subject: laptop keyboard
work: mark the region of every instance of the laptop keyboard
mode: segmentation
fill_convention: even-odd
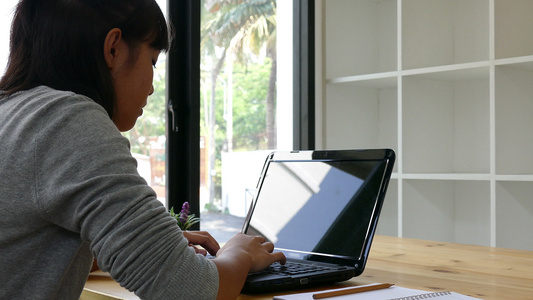
[[[297,263],[298,262],[286,262],[285,266],[278,263],[274,263],[263,272],[269,273],[289,275],[297,275],[315,272],[321,271],[338,270],[347,268],[342,266],[336,267],[329,267],[317,265]]]

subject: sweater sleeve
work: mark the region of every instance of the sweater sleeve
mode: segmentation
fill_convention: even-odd
[[[144,299],[215,299],[218,289],[218,273],[214,263],[196,253],[191,249],[175,221],[167,212],[165,207],[157,200],[154,192],[137,172],[135,159],[130,154],[129,143],[118,131],[103,109],[88,98],[70,94],[70,95],[43,107],[43,125],[35,147],[36,190],[39,195],[39,205],[44,218],[71,232],[78,233],[83,241],[88,243],[102,270],[108,271],[115,280]]]

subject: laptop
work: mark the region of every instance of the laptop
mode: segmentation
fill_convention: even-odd
[[[347,280],[363,273],[394,164],[396,154],[390,149],[366,149],[362,150],[307,151],[273,152],[267,157],[257,185],[257,193],[246,216],[242,231],[246,234],[263,236],[275,245],[275,251],[282,251],[287,258],[287,265],[274,264],[264,271],[249,274],[243,289],[244,293],[269,292],[278,291],[331,283]]]

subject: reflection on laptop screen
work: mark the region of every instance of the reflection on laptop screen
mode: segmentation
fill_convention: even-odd
[[[277,250],[284,251],[287,257],[326,261],[331,257],[361,259],[365,239],[369,230],[372,216],[375,212],[380,188],[387,162],[386,160],[359,161],[315,161],[271,161],[258,195],[247,233],[262,235],[275,244]]]

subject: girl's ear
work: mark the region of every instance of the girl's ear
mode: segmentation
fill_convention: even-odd
[[[110,69],[116,66],[117,62],[117,54],[121,51],[120,46],[121,41],[122,43],[121,36],[121,30],[118,28],[112,28],[108,33],[105,39],[104,44],[104,58],[108,67]]]

